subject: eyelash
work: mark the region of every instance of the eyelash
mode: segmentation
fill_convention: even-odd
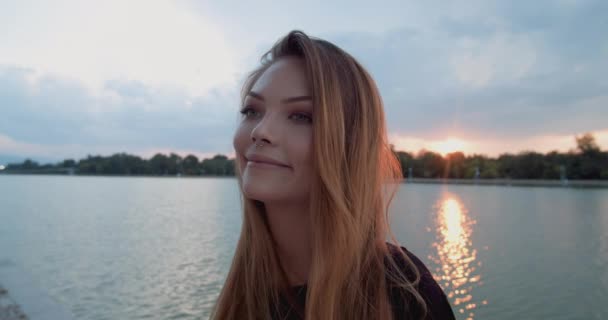
[[[243,116],[248,117],[250,116],[249,110],[250,111],[258,112],[255,109],[250,106],[246,106],[248,107],[244,107],[240,112]],[[305,119],[307,119],[306,122],[312,122],[312,117],[307,115],[308,114],[300,113],[295,113],[291,115],[293,116],[294,115],[300,116]]]

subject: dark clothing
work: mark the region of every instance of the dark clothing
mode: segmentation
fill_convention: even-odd
[[[423,319],[428,320],[451,320],[455,319],[454,313],[448,300],[445,294],[428,269],[420,259],[404,247],[401,248],[417,267],[421,277],[417,289],[419,293],[425,301],[427,306],[427,316]],[[407,304],[407,300],[403,299],[401,293],[404,291],[401,289],[389,288],[390,298],[393,309],[394,320],[409,319],[406,312],[410,308],[414,319],[421,318],[420,310],[417,310]],[[405,262],[398,252],[399,248],[393,244],[387,243],[389,250],[401,268],[405,273],[410,281],[414,280],[414,276],[410,271],[405,268]]]
[[[419,270],[421,278],[417,289],[427,304],[427,315],[425,320],[451,320],[455,319],[451,306],[445,294],[423,262],[405,248],[401,247]],[[389,284],[387,288],[395,320],[410,319],[419,319],[421,311],[416,308],[412,297],[406,297],[404,289],[394,287]],[[282,297],[280,308],[281,315],[288,315],[284,320],[299,320],[303,318],[307,289],[306,285],[291,287],[291,291],[295,297],[294,306],[292,306],[285,297]],[[387,243],[390,252],[400,268],[404,271],[409,280],[413,280],[413,273],[405,268],[405,262],[398,252],[399,248],[393,244]],[[408,309],[413,316],[408,317]],[[273,319],[280,319],[276,315]]]

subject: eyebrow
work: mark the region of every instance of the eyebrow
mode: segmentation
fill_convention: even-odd
[[[283,99],[280,101],[284,104],[297,102],[302,101],[312,101],[312,97],[307,95],[308,96],[297,96]],[[253,91],[251,91],[247,93],[247,95],[260,100],[265,101],[264,97],[260,94]]]

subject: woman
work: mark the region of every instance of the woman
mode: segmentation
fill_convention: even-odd
[[[242,93],[242,116],[233,141],[236,153],[235,168],[242,193],[244,214],[240,237],[229,273],[212,314],[214,319],[453,319],[454,315],[444,294],[422,262],[404,248],[385,242],[388,233],[396,243],[387,223],[388,205],[403,174],[388,144],[382,101],[374,81],[358,62],[347,53],[327,41],[311,38],[299,31],[292,31],[273,46],[262,58],[262,65],[251,73],[244,85]]]

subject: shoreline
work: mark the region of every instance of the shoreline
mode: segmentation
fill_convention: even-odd
[[[444,184],[492,186],[518,186],[541,187],[560,187],[583,188],[608,188],[608,180],[554,180],[532,179],[507,179],[503,178],[495,179],[482,179],[428,178],[404,178],[401,183],[408,184]],[[4,175],[9,176],[57,176],[80,177],[93,177],[116,178],[126,177],[129,178],[161,178],[168,179],[172,178],[187,179],[211,178],[218,179],[235,179],[237,176],[215,175],[207,175],[203,176],[189,175],[174,176],[170,175],[98,175],[76,174],[71,175],[65,174],[37,173],[16,173],[0,172],[0,176]]]
[[[45,292],[31,275],[10,260],[0,259],[0,320],[24,320],[53,319],[70,320],[75,318],[64,306],[60,304]]]
[[[29,319],[23,312],[20,307],[10,296],[5,288],[0,284],[0,320],[25,320]]]
[[[451,179],[429,178],[407,178],[402,182],[405,184],[450,184],[471,185],[490,186],[516,186],[539,187],[550,187],[573,188],[608,188],[608,180],[555,180],[525,179]]]

